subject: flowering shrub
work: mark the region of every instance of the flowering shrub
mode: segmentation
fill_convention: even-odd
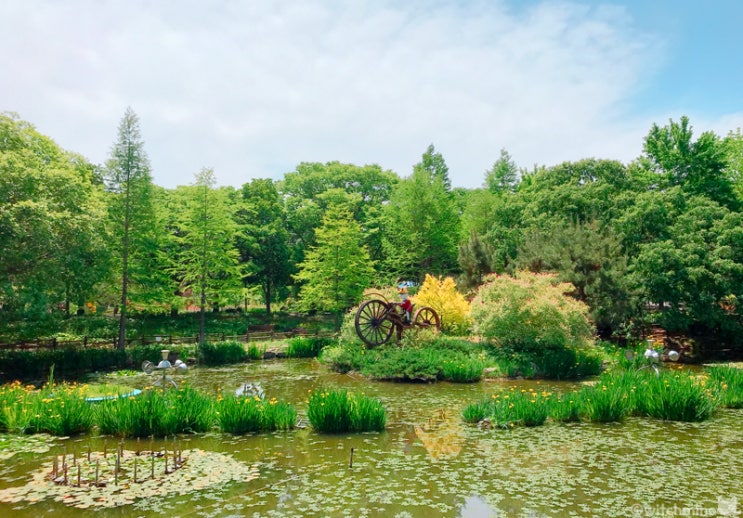
[[[588,317],[588,306],[566,295],[574,288],[570,284],[558,282],[553,275],[518,272],[515,277],[500,275],[491,275],[480,289],[472,303],[470,312],[476,333],[486,338],[494,339],[501,345],[516,351],[537,351],[570,347],[582,347],[592,344],[593,329]]]
[[[426,274],[425,280],[417,295],[411,298],[418,307],[425,306],[431,307],[439,314],[443,331],[454,334],[463,334],[467,332],[470,326],[469,314],[470,306],[462,294],[457,291],[455,281],[450,277],[442,278]]]

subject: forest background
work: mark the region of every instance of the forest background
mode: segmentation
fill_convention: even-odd
[[[215,170],[184,171],[184,185],[171,190],[154,185],[137,115],[129,108],[122,119],[107,163],[94,165],[78,154],[66,151],[13,113],[0,114],[0,342],[23,338],[28,329],[49,330],[60,320],[83,314],[171,314],[198,309],[243,311],[260,305],[268,315],[277,307],[299,312],[342,312],[358,303],[365,287],[394,285],[399,279],[421,282],[426,274],[455,277],[461,291],[472,294],[488,273],[509,274],[522,270],[553,273],[576,287],[572,295],[588,305],[599,336],[607,338],[637,335],[651,323],[743,353],[743,321],[739,307],[743,296],[743,136],[739,129],[723,137],[710,132],[695,136],[688,118],[650,127],[640,156],[629,164],[593,158],[551,166],[518,167],[505,149],[496,154],[478,189],[452,188],[445,158],[430,144],[408,177],[371,164],[301,163],[280,180],[254,179],[239,187],[217,187]],[[127,329],[119,327],[120,344]]]

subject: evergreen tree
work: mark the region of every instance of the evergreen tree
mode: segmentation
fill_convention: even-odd
[[[110,194],[109,212],[114,225],[115,247],[121,259],[121,286],[119,335],[117,345],[120,349],[125,347],[130,282],[137,280],[137,274],[151,269],[145,268],[137,268],[136,263],[158,252],[152,249],[152,233],[154,229],[154,211],[152,201],[152,182],[149,163],[141,137],[138,117],[129,106],[122,119],[118,129],[118,138],[111,151],[111,156],[106,166],[105,177],[106,186]]]
[[[307,310],[313,309],[338,312],[352,306],[357,303],[365,288],[369,285],[374,274],[373,264],[363,243],[363,237],[360,225],[354,220],[348,208],[336,205],[328,208],[321,225],[316,232],[317,245],[306,252],[305,260],[299,266],[299,272],[293,277],[301,284],[299,294],[300,306]]]

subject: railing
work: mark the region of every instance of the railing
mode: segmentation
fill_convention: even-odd
[[[96,338],[84,337],[80,340],[38,339],[7,344],[0,344],[0,349],[7,350],[28,350],[51,349],[70,347],[115,347],[119,338]],[[330,337],[335,335],[336,331],[318,331],[311,333],[303,329],[295,329],[283,332],[271,330],[250,330],[246,333],[239,335],[228,335],[224,333],[206,333],[207,342],[234,340],[242,342],[280,340],[300,336]],[[166,345],[177,344],[190,344],[197,343],[199,339],[198,335],[142,335],[135,338],[128,338],[126,346],[160,344]]]

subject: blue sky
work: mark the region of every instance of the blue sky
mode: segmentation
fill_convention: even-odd
[[[14,111],[66,149],[80,153],[95,163],[104,163],[116,138],[116,128],[128,105],[137,112],[155,183],[167,187],[191,183],[201,167],[213,167],[219,184],[239,186],[255,177],[280,179],[301,161],[340,161],[361,165],[375,163],[406,177],[431,142],[444,157],[454,186],[477,187],[504,147],[521,168],[592,157],[631,161],[642,152],[642,141],[653,123],[663,124],[687,114],[697,135],[710,129],[722,136],[743,125],[743,73],[738,56],[743,44],[743,1],[636,0],[615,1],[421,0],[268,0],[240,1],[112,0],[10,0],[0,4],[0,111]]]

